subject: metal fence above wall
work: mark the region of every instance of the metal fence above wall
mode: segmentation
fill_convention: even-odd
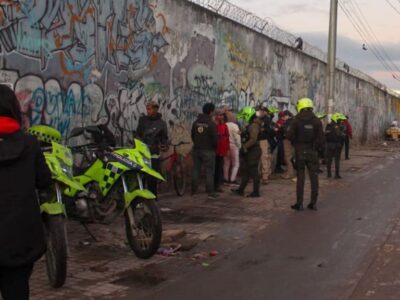
[[[262,18],[235,5],[225,0],[186,0],[193,3],[194,3],[218,14],[234,21],[253,30],[263,34],[280,42],[290,46],[294,45],[297,38],[296,36],[280,29],[274,25],[272,19],[268,18]]]

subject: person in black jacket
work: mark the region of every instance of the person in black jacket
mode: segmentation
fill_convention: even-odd
[[[298,101],[297,106],[298,113],[293,121],[286,137],[293,143],[295,150],[297,177],[297,188],[296,186],[297,202],[290,207],[295,210],[303,210],[304,185],[305,181],[305,169],[307,166],[311,184],[311,200],[308,206],[309,209],[313,210],[317,210],[317,202],[319,185],[318,174],[319,163],[317,150],[323,145],[324,139],[322,123],[313,113],[313,101],[308,98],[303,98]]]
[[[192,183],[192,194],[197,193],[199,179],[202,165],[204,164],[206,169],[206,189],[209,198],[216,198],[219,196],[215,192],[214,180],[215,168],[215,153],[218,141],[218,137],[216,124],[212,119],[212,115],[214,114],[215,108],[214,104],[210,103],[206,103],[203,107],[203,114],[200,114],[197,119],[193,124],[191,132],[191,136],[193,141],[193,160]]]
[[[152,155],[152,168],[158,172],[160,172],[161,168],[160,163],[160,151],[165,151],[168,147],[168,131],[166,122],[162,120],[162,115],[158,111],[160,106],[155,101],[151,101],[146,105],[147,115],[140,117],[138,124],[137,130],[137,134],[142,141],[149,146],[150,151]],[[157,197],[157,179],[151,176],[147,176],[146,179],[149,190]]]
[[[47,166],[38,142],[35,137],[25,134],[21,129],[21,115],[19,105],[13,91],[7,85],[0,85],[0,222],[0,290],[3,300],[22,300],[29,299],[29,279],[35,262],[44,254],[46,247],[39,204],[36,194],[36,189],[45,189],[52,184],[51,174]]]
[[[345,128],[342,122],[340,113],[334,113],[331,118],[331,122],[327,125],[325,130],[326,146],[326,153],[327,173],[327,177],[332,178],[331,167],[333,159],[335,160],[335,179],[341,179],[340,172],[340,163],[342,147],[343,141],[345,137]]]

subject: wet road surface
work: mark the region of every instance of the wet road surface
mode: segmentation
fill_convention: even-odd
[[[221,259],[208,267],[204,267],[182,277],[165,282],[149,293],[145,299],[292,299],[300,300],[349,299],[361,278],[368,268],[376,254],[377,248],[384,242],[399,217],[400,203],[398,196],[400,189],[400,160],[390,159],[352,178],[346,178],[346,184],[327,191],[319,204],[319,211],[294,212],[288,215],[279,216],[279,221],[255,237],[253,241],[245,247]],[[131,299],[136,295],[132,294],[126,298]]]

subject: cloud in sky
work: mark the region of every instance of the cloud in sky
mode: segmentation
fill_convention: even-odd
[[[282,0],[278,1],[274,0],[227,0],[236,5],[252,12],[261,17],[271,17],[274,25],[295,35],[301,36],[308,42],[316,46],[326,52],[329,20],[330,1],[312,0]],[[368,49],[367,51],[362,50],[363,40],[353,26],[346,16],[345,12],[339,6],[338,13],[338,57],[349,65],[362,71],[370,75],[393,89],[400,89],[400,82],[392,78],[392,74],[385,69],[376,57],[372,54],[371,45],[367,45]],[[356,1],[360,11],[362,11],[366,21],[371,28],[379,39],[381,44],[380,49],[385,49],[390,58],[400,67],[400,39],[398,33],[400,29],[398,13],[385,1],[380,0]],[[400,11],[400,0],[392,2]],[[342,3],[347,3],[345,7],[352,5],[343,0]],[[400,76],[400,72],[396,74]]]
[[[392,72],[387,71],[380,61],[375,57],[371,49],[373,45],[366,45],[368,50],[363,50],[361,42],[339,34],[337,41],[337,57],[352,67],[360,70],[366,73],[385,84],[392,89],[400,89],[400,82],[396,80],[392,77]],[[297,34],[302,37],[304,41],[308,42],[308,43],[317,47],[326,52],[327,48],[328,38],[327,34],[316,32],[306,32]],[[396,66],[400,66],[400,44],[387,42],[377,46],[380,49],[385,49],[387,55]],[[388,59],[383,53],[382,56],[388,64],[390,64]],[[396,67],[391,65],[391,69],[395,70]]]

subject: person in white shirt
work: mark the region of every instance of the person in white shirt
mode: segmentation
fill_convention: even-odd
[[[239,158],[239,150],[241,147],[241,143],[240,130],[238,125],[234,122],[230,122],[224,113],[225,120],[229,131],[230,148],[228,154],[224,158],[224,180],[226,184],[237,184],[236,178],[238,173],[240,163]]]

